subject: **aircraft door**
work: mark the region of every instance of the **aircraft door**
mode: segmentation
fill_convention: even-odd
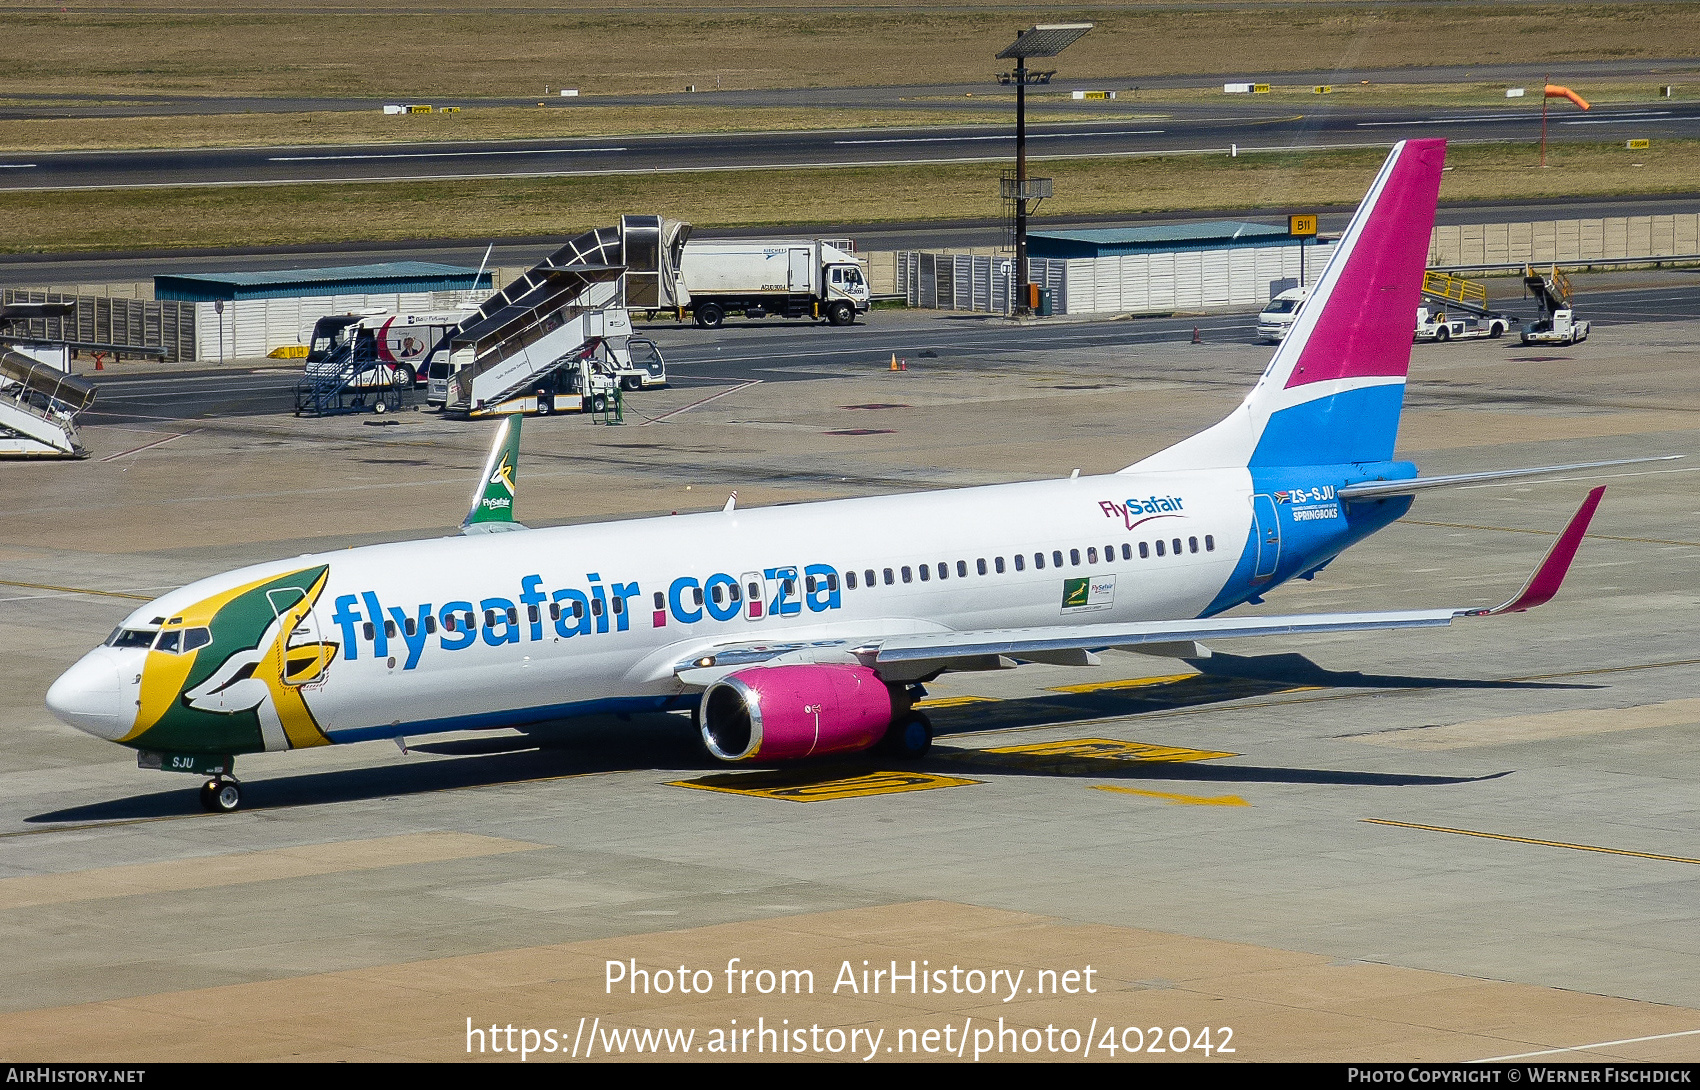
[[[1265,579],[1273,576],[1278,566],[1281,543],[1279,517],[1273,497],[1266,494],[1256,494],[1253,498],[1254,518],[1258,540],[1258,549],[1253,578]]]
[[[741,576],[740,581],[745,598],[745,616],[747,620],[754,621],[761,619],[765,614],[767,600],[765,578],[761,572],[748,572]]]
[[[325,644],[320,638],[316,615],[311,609],[301,616],[291,633],[284,633],[283,682],[288,685],[299,686],[320,680],[334,655],[335,647]],[[275,616],[283,616],[285,612],[296,606],[305,595],[297,588],[280,588],[266,592]]]

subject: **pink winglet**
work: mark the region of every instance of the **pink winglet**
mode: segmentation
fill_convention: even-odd
[[[1317,285],[1322,310],[1285,385],[1292,387],[1330,380],[1369,377],[1403,377],[1408,372],[1414,315],[1419,302],[1445,153],[1444,139],[1406,140],[1373,202],[1359,214],[1367,216],[1355,238],[1349,233],[1340,245],[1350,247],[1335,283]]]
[[[1525,611],[1546,603],[1556,595],[1565,577],[1605,490],[1605,486],[1598,486],[1592,490],[1521,591],[1505,604],[1493,609],[1471,612],[1475,616],[1486,616]]]

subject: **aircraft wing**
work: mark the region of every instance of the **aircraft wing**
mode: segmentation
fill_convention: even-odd
[[[1519,592],[1499,606],[1268,616],[1235,616],[1098,624],[895,634],[772,644],[745,641],[709,648],[676,665],[674,673],[685,685],[704,688],[732,671],[750,666],[816,662],[856,662],[879,671],[888,681],[918,680],[941,670],[977,670],[1007,668],[1025,660],[1070,665],[1095,665],[1094,652],[1110,649],[1140,650],[1183,658],[1207,656],[1196,640],[1448,626],[1457,618],[1486,617],[1535,608],[1556,596],[1605,489],[1594,488]]]

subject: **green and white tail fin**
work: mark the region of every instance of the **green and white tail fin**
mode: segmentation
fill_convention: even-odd
[[[516,480],[521,434],[521,416],[509,415],[502,418],[485,465],[472,494],[470,508],[461,526],[461,534],[475,534],[527,529],[514,520],[513,512],[517,489]]]

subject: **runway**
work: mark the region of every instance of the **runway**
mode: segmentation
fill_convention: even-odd
[[[1515,591],[1588,487],[1609,489],[1564,591],[1540,610],[1431,632],[1222,642],[1204,664],[1108,653],[1102,666],[948,675],[928,687],[940,745],[913,768],[859,760],[780,774],[711,765],[688,722],[666,716],[409,740],[242,758],[249,809],[225,818],[198,811],[195,779],[139,769],[128,752],[55,723],[40,702],[49,681],[148,595],[253,560],[453,530],[489,426],[424,417],[301,419],[202,402],[215,415],[91,424],[89,462],[11,466],[1,533],[0,660],[9,729],[0,736],[0,912],[11,938],[0,1034],[14,1060],[521,1058],[507,1047],[532,1042],[527,1062],[671,1055],[711,1058],[945,1057],[996,1059],[1691,1060],[1699,1033],[1700,638],[1694,634],[1697,320],[1673,314],[1669,295],[1622,299],[1582,346],[1534,351],[1483,341],[1416,348],[1399,449],[1429,474],[1680,453],[1686,461],[1426,493],[1408,517],[1261,607],[1288,612],[1492,603]],[[1021,329],[877,311],[866,330],[734,329],[680,338],[678,371],[703,383],[632,398],[644,416],[662,416],[753,374],[763,381],[641,429],[559,418],[527,425],[517,515],[533,525],[718,508],[736,487],[740,507],[1116,470],[1230,412],[1269,355],[1213,325],[1199,347],[1143,322]],[[939,991],[864,989],[860,972],[945,970]],[[937,347],[894,374],[878,355],[894,343]],[[645,972],[642,989],[609,982],[609,962]]]
[[[1012,159],[1015,147],[1013,127],[977,125],[923,128],[649,135],[515,141],[78,152],[35,152],[0,155],[0,192],[25,191],[550,177],[978,162]],[[1541,127],[1538,109],[1329,108],[1301,111],[1221,104],[1204,107],[1162,107],[1117,120],[1028,125],[1029,156],[1036,160],[1192,153],[1388,146],[1402,138],[1443,135],[1454,143],[1536,139]],[[1692,138],[1700,131],[1700,104],[1673,102],[1666,106],[1599,106],[1585,115],[1555,115],[1547,126],[1550,141]]]

